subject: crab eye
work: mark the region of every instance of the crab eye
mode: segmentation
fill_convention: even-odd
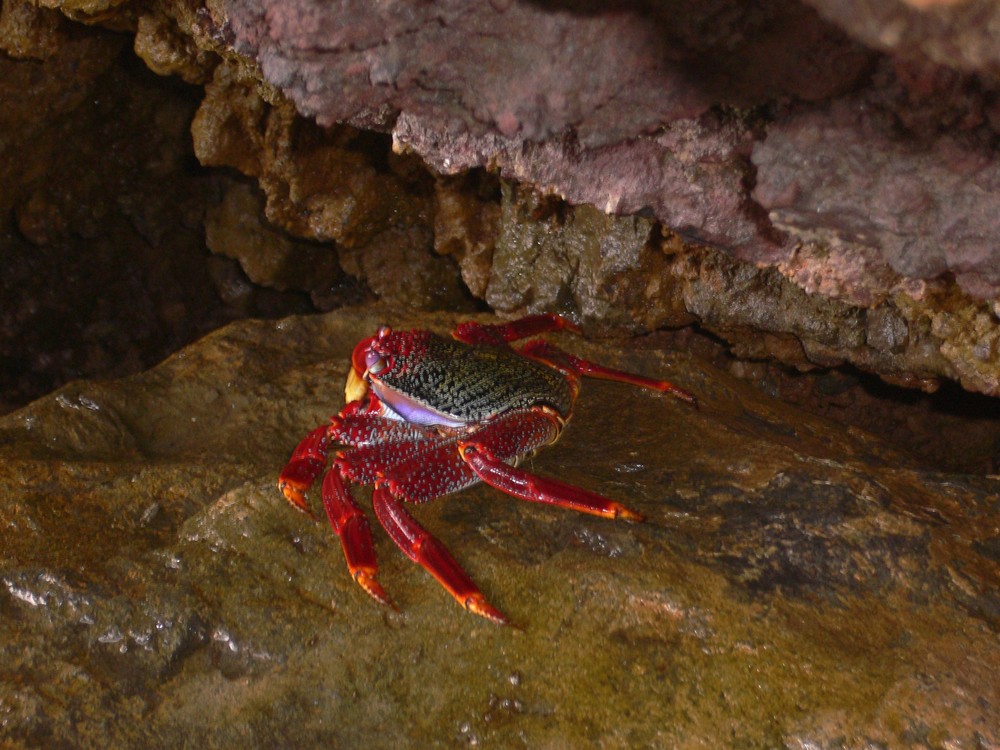
[[[365,356],[365,361],[366,369],[372,374],[377,375],[385,369],[387,363],[384,357],[377,352],[370,349]]]

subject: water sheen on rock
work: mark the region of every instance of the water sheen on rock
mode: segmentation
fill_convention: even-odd
[[[500,747],[988,747],[1000,741],[998,480],[923,471],[872,436],[787,407],[685,354],[555,336],[564,347],[601,362],[673,381],[698,395],[702,408],[619,384],[586,381],[572,421],[558,444],[532,460],[531,469],[617,498],[649,518],[642,524],[618,523],[520,502],[481,486],[415,509],[413,514],[447,545],[485,592],[521,629],[499,627],[464,612],[375,528],[382,582],[400,607],[398,613],[378,606],[351,581],[333,532],[289,508],[275,488],[276,475],[299,438],[339,409],[350,350],[381,324],[448,331],[456,318],[362,310],[274,322],[241,322],[211,335],[146,373],[119,381],[74,383],[0,421],[0,740],[50,747],[448,747],[466,744]]]

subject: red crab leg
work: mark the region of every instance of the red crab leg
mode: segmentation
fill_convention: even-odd
[[[377,569],[373,540],[368,520],[351,496],[337,470],[333,468],[325,475],[322,487],[322,501],[333,529],[340,539],[348,567],[354,580],[377,601],[395,608],[391,600],[376,579]]]
[[[315,481],[325,466],[328,448],[330,428],[328,424],[311,431],[298,445],[280,475],[278,485],[287,501],[311,517],[315,517],[305,500],[304,494]]]
[[[501,344],[536,335],[565,329],[577,334],[583,333],[577,325],[559,315],[546,313],[527,316],[502,324],[483,324],[473,321],[461,323],[451,332],[454,338],[465,343],[472,344],[482,343],[489,344]]]
[[[551,479],[541,477],[509,465],[494,456],[487,446],[471,441],[459,443],[459,452],[472,470],[485,483],[507,494],[527,501],[545,503],[607,518],[643,521],[644,517],[619,503],[592,492]]]
[[[343,459],[338,459],[338,464],[343,464],[345,477],[361,482],[383,481],[394,496],[407,502],[422,503],[478,483],[479,479],[459,454],[457,446],[458,437],[441,437],[436,440],[410,446],[404,451],[402,446],[388,446],[393,450],[374,453],[375,463],[381,466],[380,476],[369,478],[366,474],[366,466],[372,464],[371,449],[365,448],[345,452]],[[474,433],[475,441],[489,446],[494,454],[503,460],[512,460],[531,453],[555,440],[561,428],[560,420],[553,412],[542,407],[537,409],[524,409],[511,412],[486,424]]]
[[[510,624],[501,612],[490,605],[483,594],[462,569],[445,547],[414,520],[384,484],[377,484],[373,496],[373,507],[376,515],[388,534],[405,554],[432,574],[457,601],[469,611],[501,624]]]
[[[657,380],[603,366],[568,353],[543,340],[534,340],[524,345],[519,351],[524,355],[578,375],[594,378],[626,383],[649,389],[667,393],[688,402],[697,405],[697,400],[695,396],[665,380]]]

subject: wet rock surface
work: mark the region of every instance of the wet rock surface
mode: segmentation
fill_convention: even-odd
[[[418,518],[445,542],[484,590],[521,628],[500,628],[464,612],[380,532],[375,535],[382,579],[401,611],[377,607],[350,579],[330,528],[293,511],[278,495],[274,479],[298,438],[339,408],[346,360],[354,343],[381,323],[449,329],[455,318],[364,309],[307,318],[233,324],[175,355],[150,372],[115,382],[75,383],[0,420],[0,736],[13,744],[54,747],[309,746],[495,746],[988,747],[1000,741],[998,546],[997,478],[927,472],[876,439],[777,402],[684,352],[560,337],[561,344],[586,357],[670,379],[699,394],[701,408],[615,384],[586,381],[573,421],[559,444],[531,460],[533,469],[622,499],[649,518],[642,524],[615,523],[519,502],[482,487],[414,509]]]

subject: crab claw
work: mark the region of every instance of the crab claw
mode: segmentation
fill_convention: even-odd
[[[358,343],[353,350],[351,358],[351,366],[348,372],[345,393],[347,403],[361,400],[369,390],[365,375],[367,371],[366,357],[371,348],[373,342],[377,340],[377,336],[367,338]]]
[[[368,392],[368,385],[363,375],[358,373],[353,365],[348,371],[345,389],[345,399],[348,404],[357,401],[361,401]]]
[[[295,508],[316,520],[316,516],[309,506],[306,501],[304,492],[305,488],[301,483],[294,483],[283,475],[278,484],[279,489],[282,493],[285,499]]]

